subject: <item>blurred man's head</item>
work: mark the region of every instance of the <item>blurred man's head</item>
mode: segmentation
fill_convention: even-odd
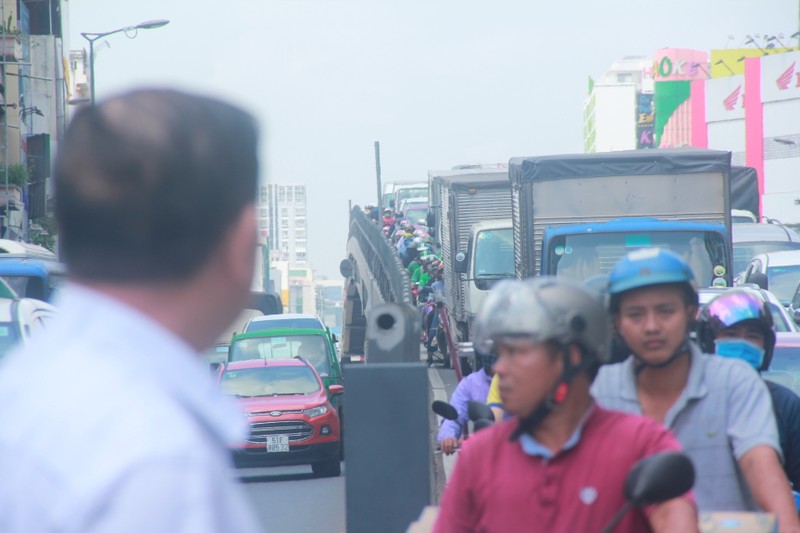
[[[73,276],[82,279],[111,282],[158,282],[180,280],[191,276],[198,271],[237,221],[244,207],[254,202],[257,182],[257,134],[253,119],[246,113],[228,104],[208,98],[164,90],[143,90],[113,98],[97,106],[82,108],[72,121],[61,144],[55,166],[56,214],[60,232],[60,250]]]
[[[257,232],[254,203],[257,183],[257,129],[251,116],[236,107],[214,99],[166,90],[140,90],[110,99],[96,106],[82,108],[74,117],[60,145],[54,169],[56,218],[59,226],[60,248],[72,278],[79,282],[119,292],[148,287],[151,302],[158,293],[181,290],[183,324],[170,324],[180,335],[195,336],[190,342],[201,348],[209,344],[233,320],[245,305],[253,273]]]

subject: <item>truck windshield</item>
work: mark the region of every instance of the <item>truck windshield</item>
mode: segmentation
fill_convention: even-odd
[[[474,269],[474,278],[511,278],[515,276],[513,232],[511,228],[478,231],[476,239]]]
[[[551,240],[549,248],[549,266],[547,274],[561,276],[581,282],[598,275],[608,274],[619,259],[626,253],[645,247],[656,247],[668,249],[678,254],[692,267],[699,286],[710,286],[716,277],[727,274],[725,247],[723,236],[715,232],[685,231],[677,231],[621,232],[597,233],[559,236]],[[719,267],[726,268],[723,273]]]
[[[412,198],[422,198],[427,197],[428,193],[427,187],[421,187],[417,188],[401,188],[397,190],[395,199],[396,201],[395,205],[398,207],[402,204],[403,201]]]

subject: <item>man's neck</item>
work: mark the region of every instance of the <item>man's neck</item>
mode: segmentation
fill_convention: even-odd
[[[643,414],[661,423],[665,423],[669,411],[681,395],[688,382],[689,371],[691,366],[691,359],[688,353],[675,358],[668,366],[659,368],[645,367],[637,376],[637,395]]]
[[[570,391],[564,403],[548,415],[531,433],[538,443],[555,453],[559,452],[575,432],[592,404],[592,399],[589,393],[589,386],[588,379],[584,374],[575,378],[570,386]]]

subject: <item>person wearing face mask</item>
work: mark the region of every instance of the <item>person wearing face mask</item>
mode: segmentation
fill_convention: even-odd
[[[705,353],[715,353],[719,356],[743,360],[760,373],[769,369],[776,340],[772,316],[766,303],[749,289],[739,288],[727,291],[714,299],[700,312],[696,327],[697,339]],[[784,470],[795,491],[800,490],[800,398],[791,389],[765,379],[771,396],[777,423],[780,443],[784,456]]]

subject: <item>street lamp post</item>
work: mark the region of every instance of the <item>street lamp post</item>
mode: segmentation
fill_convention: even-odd
[[[81,36],[85,38],[89,43],[90,88],[90,102],[93,106],[95,102],[95,85],[94,62],[94,43],[96,40],[116,33],[133,31],[136,32],[140,29],[154,29],[162,27],[168,24],[170,20],[162,19],[146,21],[133,26],[128,26],[111,31],[98,33],[86,32],[82,32]],[[135,34],[129,38],[135,38]]]

